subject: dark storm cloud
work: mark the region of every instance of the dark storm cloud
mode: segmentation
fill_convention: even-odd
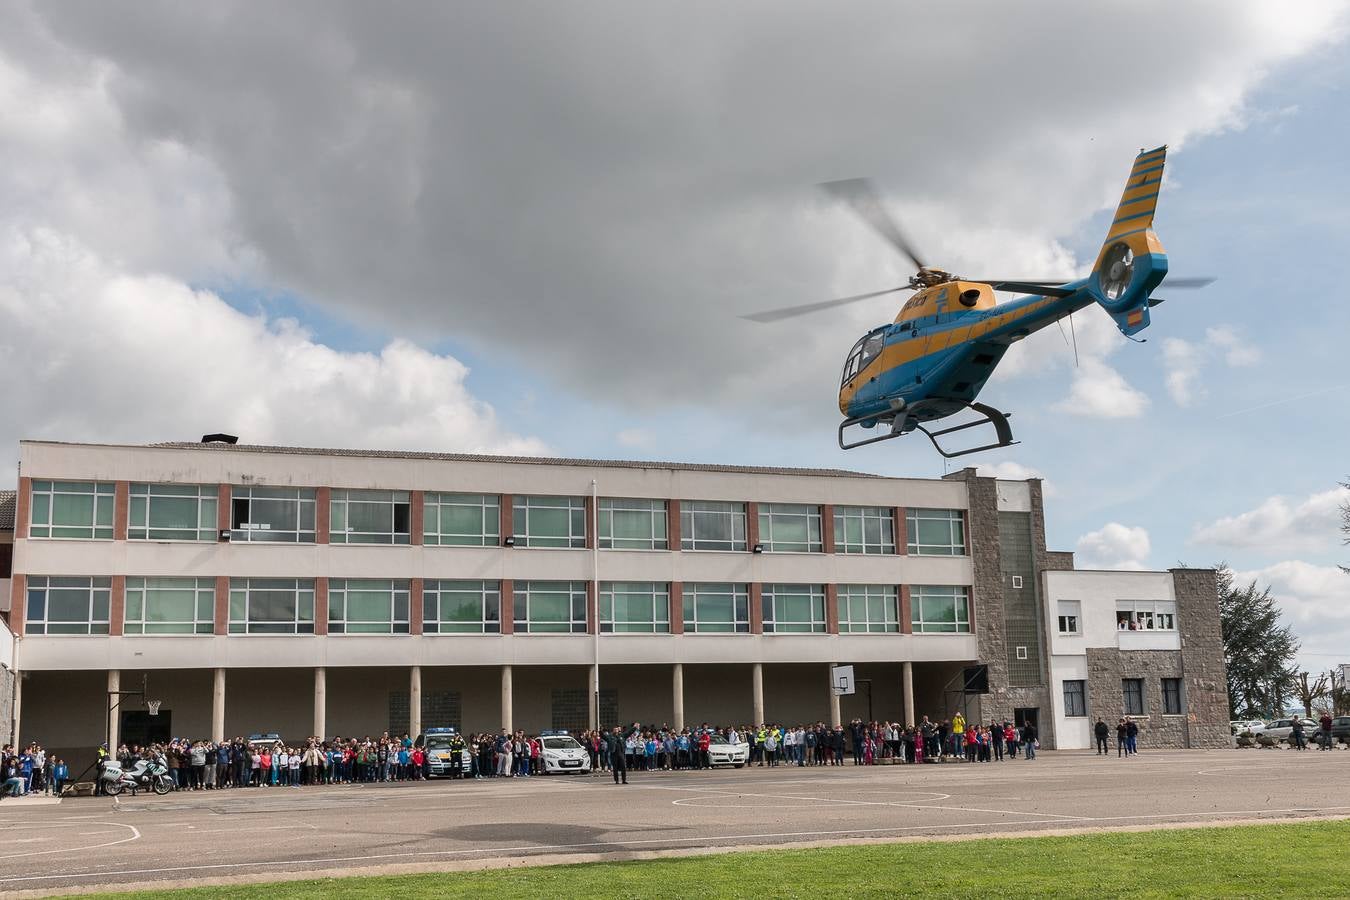
[[[1137,148],[1226,125],[1259,69],[1314,42],[1297,16],[1211,5],[1132,4],[1127,13],[1090,4],[600,4],[142,3],[43,4],[32,9],[70,50],[108,61],[107,82],[132,134],[148,142],[179,142],[213,164],[230,194],[232,241],[256,254],[269,280],[346,314],[428,340],[448,335],[588,394],[661,406],[759,398],[768,403],[828,402],[837,363],[859,327],[893,312],[887,304],[765,328],[740,321],[735,314],[886,286],[905,272],[865,230],[815,197],[813,183],[870,173],[906,202],[910,232],[937,262],[1000,277],[1051,277],[1042,267],[1068,262],[1050,241],[1110,199]]]

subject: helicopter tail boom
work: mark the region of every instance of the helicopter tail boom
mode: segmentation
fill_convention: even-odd
[[[1166,156],[1166,146],[1141,152],[1135,160],[1111,224],[1087,285],[1094,298],[1112,317],[1121,331],[1129,337],[1149,325],[1150,294],[1167,274],[1167,256],[1152,227]]]

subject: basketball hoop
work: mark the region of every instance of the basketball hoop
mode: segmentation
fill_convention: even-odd
[[[151,716],[158,716],[162,700],[147,700],[146,703],[148,710],[148,714]]]

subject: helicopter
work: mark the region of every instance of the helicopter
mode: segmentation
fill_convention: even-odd
[[[902,306],[893,322],[870,330],[854,344],[846,359],[840,385],[838,443],[844,451],[918,431],[925,433],[941,455],[949,458],[1014,445],[1008,414],[975,399],[1011,344],[1095,302],[1105,310],[1129,339],[1150,324],[1150,309],[1164,301],[1151,295],[1168,274],[1168,258],[1152,227],[1167,150],[1165,146],[1138,153],[1104,242],[1089,275],[1076,281],[968,279],[927,265],[882,206],[877,190],[864,178],[822,184],[826,192],[845,203],[918,269],[906,284],[877,291],[742,316],[754,322],[771,322],[908,290],[916,291]],[[948,450],[939,438],[983,425],[992,425],[994,441],[962,449]],[[978,415],[973,421],[939,427],[929,425],[968,409]],[[1213,278],[1172,278],[1168,287],[1193,288],[1210,284]],[[852,440],[845,433],[854,426],[881,433]],[[995,290],[1027,295],[997,305]]]

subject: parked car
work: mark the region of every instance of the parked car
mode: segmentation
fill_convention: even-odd
[[[444,727],[442,728],[428,728],[424,734],[418,736],[414,746],[423,748],[426,755],[426,771],[430,777],[451,776],[453,755],[452,746],[457,729]],[[465,746],[461,751],[460,772],[467,777],[471,771],[471,751]]]
[[[742,740],[734,744],[728,741],[724,735],[715,734],[710,737],[709,758],[710,763],[713,767],[724,766],[733,766],[738,769],[744,767],[748,762],[750,750],[749,744]]]
[[[1265,727],[1263,734],[1276,740],[1293,741],[1292,735],[1294,718],[1284,718],[1275,720]],[[1319,723],[1312,719],[1300,717],[1299,721],[1303,724],[1305,740],[1311,743],[1320,727]]]
[[[1333,739],[1337,740],[1338,742],[1350,744],[1350,716],[1340,716],[1333,719],[1332,730]]]
[[[1239,720],[1229,723],[1235,730],[1236,734],[1250,733],[1254,735],[1262,733],[1268,725],[1265,721],[1252,719],[1253,720]]]
[[[278,733],[254,733],[249,735],[248,740],[249,747],[255,752],[265,750],[269,753],[275,752],[276,748],[284,743]]]

